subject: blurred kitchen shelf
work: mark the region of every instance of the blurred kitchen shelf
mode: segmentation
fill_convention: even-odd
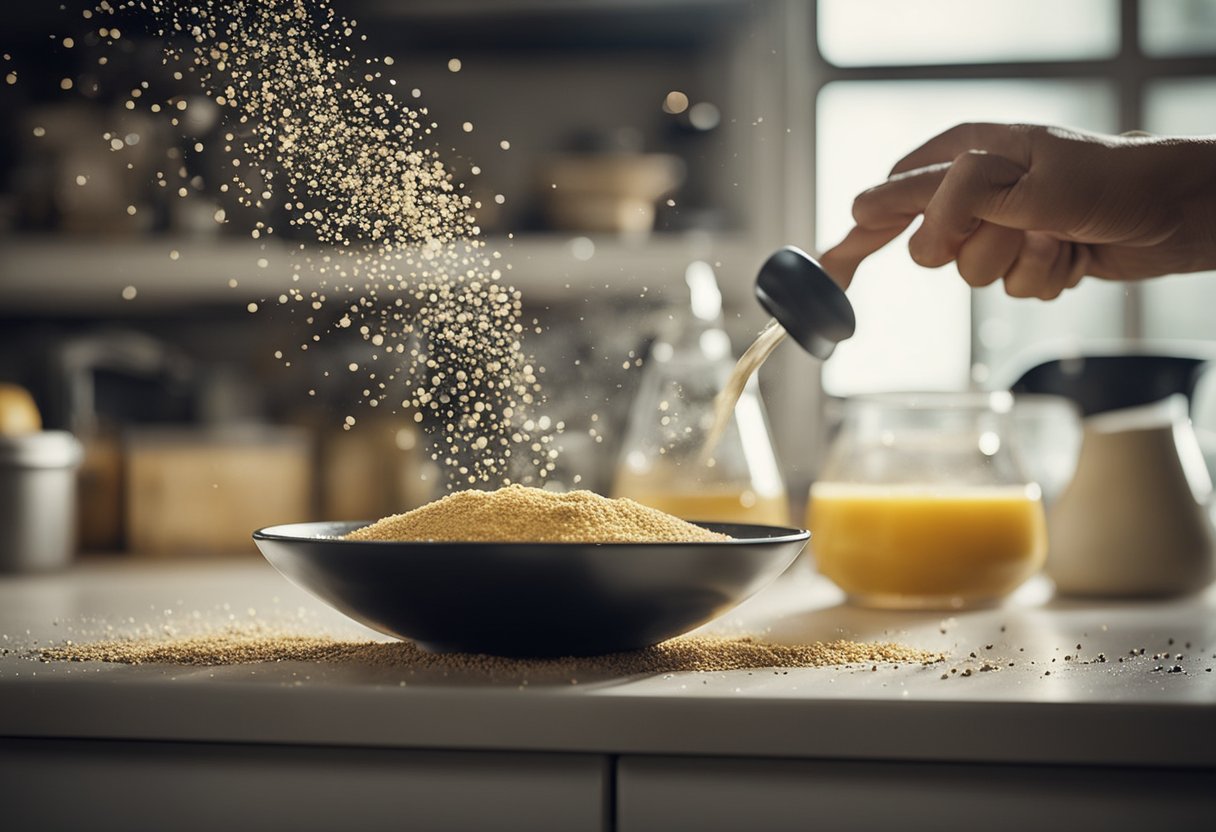
[[[231,300],[244,303],[291,285],[286,246],[195,235],[120,239],[76,238],[65,235],[14,235],[0,238],[0,306],[6,311],[75,314],[92,312],[110,314],[120,307],[134,316],[147,309]],[[133,286],[137,293],[132,300],[123,300],[124,288]],[[258,258],[267,258],[268,268],[258,268]],[[228,284],[231,279],[238,281],[235,289]]]
[[[694,232],[654,234],[636,239],[617,236],[583,236],[576,234],[517,235],[514,239],[494,238],[487,241],[490,247],[501,251],[510,267],[506,280],[518,288],[533,302],[572,299],[576,293],[600,297],[635,297],[643,293],[676,290],[681,298],[686,290],[684,275],[687,265],[694,260],[704,260],[713,264],[721,279],[724,294],[732,300],[749,295],[754,274],[763,258],[762,250],[742,235]]]
[[[84,239],[46,235],[11,235],[0,238],[0,310],[9,314],[111,314],[119,310],[133,315],[189,305],[243,304],[278,295],[293,285],[289,243],[195,236],[119,239]],[[506,281],[520,289],[529,303],[567,302],[579,296],[628,297],[671,289],[682,292],[684,268],[694,259],[707,260],[719,271],[726,299],[736,301],[749,295],[752,276],[765,252],[742,234],[658,233],[639,238],[569,234],[534,234],[489,238],[489,249],[501,251],[507,264]],[[123,291],[134,286],[135,298],[125,301]]]
[[[675,49],[704,44],[726,28],[740,23],[749,13],[748,5],[734,0],[510,0],[409,0],[351,0],[342,7],[362,22],[362,26],[374,26],[377,32],[391,31],[394,41],[410,51],[490,50],[501,53],[533,49],[564,50],[663,48]]]

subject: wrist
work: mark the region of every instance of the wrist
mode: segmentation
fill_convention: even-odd
[[[1147,142],[1145,148],[1153,157],[1148,169],[1149,176],[1144,192],[1177,218],[1176,229],[1167,244],[1175,251],[1177,272],[1190,272],[1216,269],[1216,137],[1153,137],[1149,139],[1130,139]]]
[[[1216,269],[1216,137],[1206,137],[1188,141],[1180,159],[1182,175],[1187,182],[1183,189],[1182,202],[1182,220],[1187,239],[1193,241],[1194,253],[1193,271]]]

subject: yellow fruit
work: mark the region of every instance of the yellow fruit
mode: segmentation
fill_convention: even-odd
[[[40,431],[42,426],[40,414],[32,396],[25,388],[14,384],[0,383],[0,435],[12,435],[36,432]]]

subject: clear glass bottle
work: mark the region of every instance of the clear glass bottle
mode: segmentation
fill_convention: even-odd
[[[720,294],[712,268],[704,262],[693,262],[685,272],[691,298],[688,314],[675,316],[673,327],[654,342],[644,364],[643,376],[631,411],[625,440],[616,468],[613,495],[632,499],[689,520],[787,525],[790,519],[787,493],[777,465],[766,416],[754,378],[748,385],[735,408],[734,416],[710,457],[701,453],[714,419],[714,400],[735,365],[729,339],[723,328]]]
[[[807,520],[818,570],[845,590],[853,604],[885,608],[958,608],[989,603],[1009,593],[1042,567],[1046,552],[1045,522],[1039,486],[1024,477],[1011,444],[1011,395],[1000,393],[960,393],[888,394],[858,397],[845,401],[842,426],[832,444],[820,479],[812,486]]]

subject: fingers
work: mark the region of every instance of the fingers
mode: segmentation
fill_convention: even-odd
[[[896,176],[884,183],[860,194],[854,202],[853,213],[856,225],[840,243],[822,254],[820,261],[826,271],[845,288],[850,284],[857,269],[863,260],[890,242],[903,232],[924,209],[949,169],[948,164]]]
[[[878,229],[867,229],[859,226],[852,229],[840,243],[823,253],[819,259],[822,267],[842,288],[847,288],[851,282],[858,267],[864,259],[897,237],[914,218],[909,216],[902,226],[895,226]]]
[[[966,152],[953,162],[924,209],[924,222],[909,241],[909,251],[916,263],[931,268],[938,267],[956,259],[964,241],[973,234],[984,220],[1007,227],[1025,229],[1049,227],[1041,224],[1043,219],[1035,215],[1044,207],[1027,203],[1023,181],[1027,169],[1004,157],[981,152]]]
[[[957,269],[965,281],[974,288],[986,286],[1008,275],[1024,246],[1025,232],[982,221],[976,231],[961,244],[956,261]]]
[[[1050,234],[1009,228],[982,221],[976,230],[960,246],[956,267],[964,280],[973,287],[985,287],[1003,278],[1005,293],[1016,298],[1054,299],[1067,289],[1076,287],[1085,275],[1093,271],[1092,253],[1088,246],[1058,239]],[[838,244],[820,257],[821,266],[843,287],[847,289],[861,261],[902,233],[903,227],[871,230],[856,227]]]
[[[889,180],[859,195],[852,206],[856,227],[821,259],[827,271],[846,287],[863,259],[894,239],[921,213],[925,219],[908,244],[914,262],[933,269],[957,260],[962,277],[976,287],[991,284],[1012,269],[1025,243],[1024,230],[1057,230],[1058,200],[1034,198],[1042,189],[1028,174],[1030,137],[1037,128],[994,124],[967,124],[953,128],[926,143],[899,162]]]
[[[865,229],[905,228],[917,214],[924,213],[925,221],[910,242],[910,251],[916,262],[928,267],[937,267],[956,259],[963,243],[979,226],[982,220],[1017,228],[1032,228],[1040,221],[1035,215],[1039,210],[1028,206],[1023,196],[1025,169],[1002,156],[969,151],[950,163],[936,164],[894,175],[890,180],[859,195],[853,204],[853,214],[858,226]]]
[[[968,284],[974,287],[983,287],[1002,279],[1005,292],[1015,298],[1054,299],[1067,289],[1075,287],[1092,269],[1092,254],[1088,246],[1061,240],[1049,234],[1008,228],[983,221],[973,234],[962,243],[957,261],[958,272]],[[848,287],[860,262],[901,233],[902,228],[874,230],[854,228],[841,243],[824,253],[820,259],[821,265],[844,288]]]
[[[1030,165],[1030,138],[1036,128],[1030,126],[987,123],[969,123],[957,125],[939,134],[905,156],[891,170],[892,175],[928,166],[948,162],[969,151],[978,150],[1003,156],[1025,167]]]
[[[1090,264],[1090,252],[1087,246],[1057,239],[1049,234],[1037,232],[1025,232],[1020,252],[1004,277],[1004,287],[1007,294],[1017,298],[1037,298],[1048,300],[1056,298],[1066,289],[1075,287],[1086,274]]]
[[[855,222],[860,226],[872,229],[885,228],[897,225],[906,227],[911,219],[922,213],[944,181],[951,167],[951,163],[943,163],[894,175],[885,182],[862,193],[855,198],[852,211]]]

